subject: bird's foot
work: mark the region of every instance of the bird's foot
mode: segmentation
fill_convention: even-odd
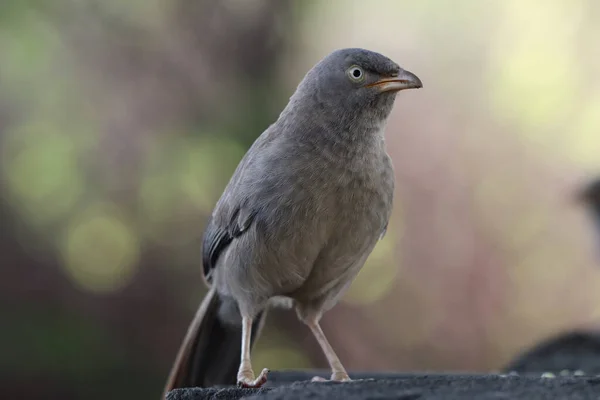
[[[270,369],[264,368],[261,372],[257,379],[255,378],[252,370],[241,371],[238,373],[237,382],[238,387],[245,388],[260,388],[265,384],[267,380],[267,376]]]
[[[343,372],[334,372],[329,380],[318,376],[313,377],[311,380],[313,382],[346,382],[351,381],[351,380],[347,373]]]

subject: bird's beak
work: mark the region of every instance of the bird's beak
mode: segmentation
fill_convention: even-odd
[[[373,87],[377,88],[381,92],[396,92],[407,89],[422,88],[422,83],[420,79],[414,74],[406,70],[402,70],[397,76],[391,78],[387,78],[379,80],[371,84],[367,85],[367,87]]]

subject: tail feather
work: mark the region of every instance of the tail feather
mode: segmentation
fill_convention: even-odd
[[[177,388],[192,387],[207,387],[219,385],[232,385],[236,383],[237,372],[241,356],[241,343],[242,333],[241,324],[235,325],[222,320],[219,316],[221,301],[213,286],[202,301],[190,325],[173,365],[164,390],[163,400],[169,391]],[[251,346],[253,346],[263,327],[267,311],[262,311],[255,319],[252,330]]]

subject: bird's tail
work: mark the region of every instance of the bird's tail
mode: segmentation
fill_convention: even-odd
[[[236,306],[232,307],[233,300],[220,298],[213,285],[202,301],[190,325],[176,358],[165,386],[162,399],[165,399],[168,391],[178,388],[191,387],[208,387],[218,385],[231,385],[236,383],[237,373],[241,356],[241,346],[242,332],[241,317]],[[266,310],[256,316],[252,327],[251,346],[255,343],[266,318]],[[232,312],[237,312],[237,316],[232,316]]]

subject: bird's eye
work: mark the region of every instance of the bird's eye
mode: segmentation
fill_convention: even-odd
[[[363,80],[365,75],[363,70],[360,67],[356,66],[351,66],[347,71],[347,73],[350,79],[355,82],[359,82]]]

